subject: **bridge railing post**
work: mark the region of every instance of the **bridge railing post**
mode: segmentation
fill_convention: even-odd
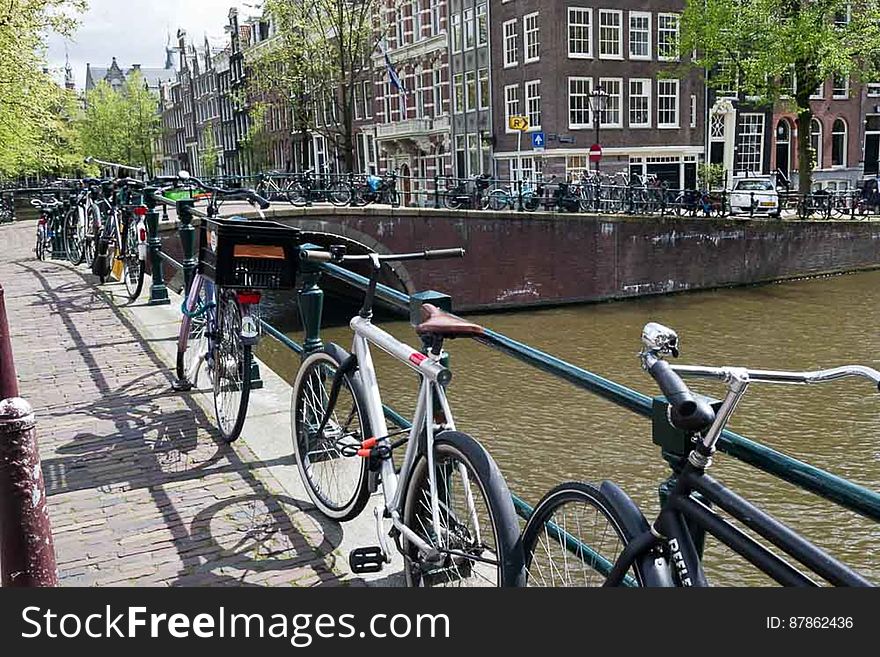
[[[144,201],[148,209],[146,220],[148,235],[147,243],[150,257],[152,282],[150,293],[149,305],[170,305],[170,300],[164,278],[164,267],[161,256],[161,238],[159,234],[159,225],[160,215],[154,195],[158,189],[151,187],[144,190]]]
[[[523,212],[524,210],[523,201],[522,180],[518,179],[516,182],[517,206],[517,212]]]
[[[440,209],[440,176],[435,174],[434,179],[434,209]]]
[[[323,313],[324,293],[320,286],[321,270],[317,263],[301,261],[300,265],[301,283],[298,292],[298,306],[304,333],[303,358],[323,348],[323,343],[320,335]],[[305,250],[321,248],[312,244],[307,244],[300,247]]]
[[[194,199],[183,199],[176,202],[176,207],[179,225],[178,230],[182,248],[183,257],[182,261],[184,277],[184,295],[188,294],[197,268],[197,260],[195,249],[196,230],[192,223],[193,218],[191,211],[195,204]]]

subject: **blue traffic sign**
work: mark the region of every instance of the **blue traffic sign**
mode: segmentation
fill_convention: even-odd
[[[546,141],[545,132],[533,132],[532,135],[532,147],[537,150],[544,149]]]

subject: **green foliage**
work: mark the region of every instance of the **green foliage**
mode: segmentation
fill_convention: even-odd
[[[354,2],[347,0],[265,0],[265,11],[272,16],[277,28],[277,35],[253,61],[251,95],[260,97],[263,102],[284,103],[292,107],[296,132],[322,134],[327,140],[329,149],[338,151],[346,168],[351,171],[355,161],[354,118],[355,88],[370,77],[372,65],[371,58],[377,47],[373,19],[379,12],[381,3],[377,0]]]
[[[45,34],[53,32],[70,35],[76,24],[74,15],[85,8],[83,0],[5,0],[0,7],[0,176],[13,177],[43,173],[71,173],[79,169],[82,161],[77,136],[70,126],[78,111],[75,95],[59,88],[45,71]]]
[[[246,137],[242,141],[242,151],[245,155],[252,171],[265,171],[269,167],[270,157],[271,139],[266,123],[268,111],[268,106],[264,103],[257,103],[252,105],[249,112],[250,126]]]
[[[202,131],[199,152],[200,163],[204,175],[211,177],[217,175],[218,158],[217,145],[215,137],[213,124],[208,123],[204,126]]]
[[[158,165],[156,161],[155,145],[161,135],[161,119],[158,112],[158,97],[146,88],[144,80],[140,73],[135,72],[128,76],[121,90],[117,93],[106,81],[102,81],[86,94],[84,115],[78,123],[83,149],[89,155],[98,159],[145,167],[151,176]]]
[[[717,89],[733,89],[765,106],[784,105],[797,113],[799,126],[809,126],[812,116],[809,97],[820,84],[835,76],[847,76],[856,81],[872,80],[880,60],[880,0],[689,0],[681,22],[680,52],[683,60],[692,53],[696,54],[693,64],[710,72],[709,83]],[[810,161],[809,128],[798,130],[800,162]],[[811,166],[800,166],[801,189],[810,189]]]
[[[724,166],[716,163],[703,163],[698,166],[697,176],[698,174],[698,183],[700,187],[709,190],[723,188],[725,180]]]

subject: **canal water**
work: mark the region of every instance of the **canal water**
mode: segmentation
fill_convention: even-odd
[[[658,391],[638,362],[641,328],[651,320],[676,328],[682,340],[682,364],[801,370],[859,363],[880,369],[880,271],[759,286],[546,310],[468,317],[474,321],[651,396]],[[487,447],[500,466],[512,490],[534,505],[551,486],[566,480],[615,481],[652,517],[658,510],[657,488],[670,473],[651,437],[649,421],[467,339],[448,343],[454,377],[449,393],[458,428],[474,435]],[[858,379],[812,387],[752,386],[729,426],[738,433],[875,490],[880,490],[880,394],[867,380]],[[880,584],[880,525],[757,471],[719,453],[711,474]],[[762,585],[772,583],[753,567],[710,538],[705,561],[710,580],[716,585]],[[416,382],[412,374],[383,355],[376,358],[385,400],[406,415],[414,408]],[[265,339],[259,355],[291,382],[299,361],[272,339]],[[392,320],[382,324],[390,333],[418,344],[409,323]],[[348,328],[341,326],[324,330],[324,340],[350,344]],[[696,382],[693,389],[719,397],[724,389],[716,384]],[[300,340],[301,332],[291,325],[290,336]]]

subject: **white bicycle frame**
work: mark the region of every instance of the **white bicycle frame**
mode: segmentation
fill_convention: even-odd
[[[385,459],[381,465],[381,483],[383,491],[385,516],[390,518],[393,525],[407,540],[416,546],[429,560],[438,556],[438,549],[427,543],[403,523],[401,516],[405,494],[403,485],[409,481],[419,453],[420,435],[425,434],[433,529],[437,537],[445,536],[440,521],[440,509],[434,465],[434,438],[439,431],[455,431],[454,421],[443,386],[450,381],[451,373],[440,362],[440,356],[425,355],[372,324],[370,319],[356,316],[350,325],[355,334],[352,351],[357,357],[358,369],[354,376],[364,394],[367,414],[374,436],[380,439],[378,445],[391,448],[382,400],[370,349],[371,343],[406,365],[420,376],[420,392],[400,473],[396,473],[392,459]],[[477,540],[481,541],[472,492],[464,464],[459,463],[467,501]],[[387,562],[388,552],[381,517],[377,511],[376,516],[379,539]],[[435,425],[434,400],[439,402],[444,418],[443,425]]]

